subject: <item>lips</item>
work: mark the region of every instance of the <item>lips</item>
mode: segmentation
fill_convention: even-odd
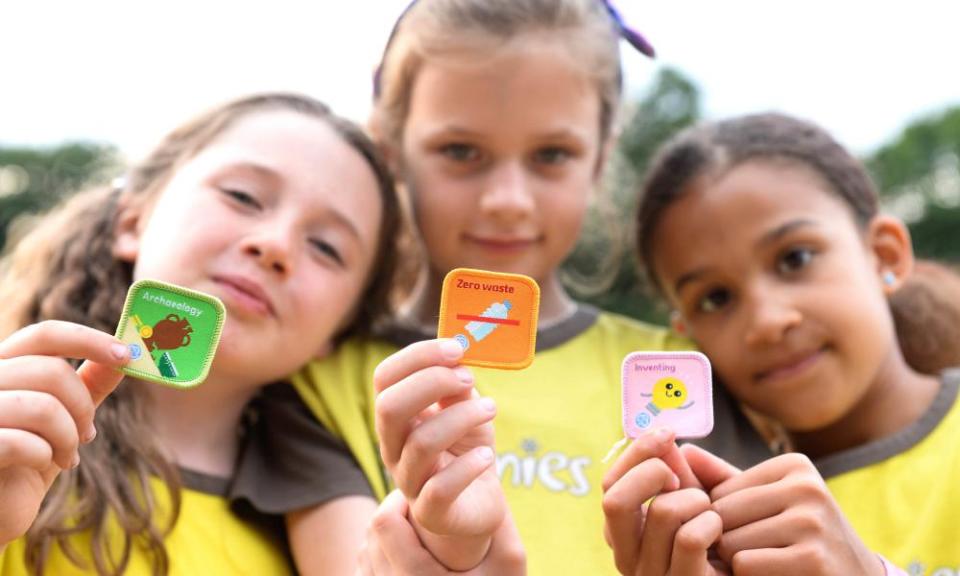
[[[762,370],[755,373],[755,378],[758,382],[767,383],[789,378],[800,374],[815,364],[824,354],[825,348],[816,348],[799,352],[795,352],[777,359],[772,360],[765,365]]]
[[[467,241],[487,250],[498,251],[515,251],[528,248],[540,242],[541,238],[534,236],[484,236],[464,235]]]
[[[276,316],[276,311],[272,301],[264,289],[256,282],[244,277],[231,275],[214,277],[214,281],[220,286],[226,297],[233,306],[254,314],[266,316]]]

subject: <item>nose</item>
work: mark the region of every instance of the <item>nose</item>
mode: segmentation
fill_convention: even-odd
[[[790,330],[801,322],[803,317],[801,313],[786,294],[763,289],[752,291],[749,297],[751,301],[747,305],[749,317],[749,323],[745,332],[745,340],[748,345],[769,344],[778,344]]]
[[[294,259],[294,246],[292,236],[285,227],[273,222],[273,224],[260,226],[245,237],[242,242],[242,249],[243,253],[255,259],[258,265],[273,272],[283,275],[287,275],[292,271]]]
[[[526,218],[535,208],[535,200],[530,180],[530,176],[520,161],[506,161],[497,166],[490,174],[482,195],[480,207],[481,211],[490,215],[507,220],[516,220]]]

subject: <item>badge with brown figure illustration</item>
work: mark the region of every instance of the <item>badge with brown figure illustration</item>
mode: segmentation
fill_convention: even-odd
[[[179,387],[193,387],[205,379],[217,347],[226,313],[221,302],[215,297],[174,285],[153,280],[142,280],[135,283],[128,292],[123,314],[119,323],[116,336],[128,345],[132,359],[122,371],[133,377]]]

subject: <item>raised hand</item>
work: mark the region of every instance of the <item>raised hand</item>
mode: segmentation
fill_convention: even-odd
[[[507,507],[495,469],[493,419],[496,410],[492,400],[480,398],[473,387],[473,377],[469,370],[457,365],[464,351],[455,340],[446,339],[420,342],[399,351],[382,362],[375,371],[374,382],[377,394],[375,413],[382,459],[408,503],[411,520],[427,547],[446,567],[457,570],[471,569],[485,556],[492,534],[503,525]]]
[[[845,518],[816,469],[807,457],[801,454],[788,454],[771,459],[726,480],[711,491],[714,507],[722,519],[725,532],[721,537],[717,549],[721,558],[732,567],[735,574],[747,576],[765,574],[817,576],[839,574],[884,575],[886,571],[877,555],[868,550]]]
[[[605,476],[603,484],[604,490],[605,538],[613,550],[616,565],[621,574],[635,576],[653,576],[672,575],[709,576],[728,573],[726,566],[711,555],[711,548],[720,538],[723,527],[720,516],[713,510],[706,490],[740,472],[725,462],[694,446],[676,447],[673,433],[667,430],[659,430],[637,438],[617,460]]]
[[[122,379],[122,374],[116,369],[128,361],[129,354],[126,346],[110,335],[81,325],[57,321],[45,321],[22,329],[0,342],[0,549],[26,532],[35,519],[44,498],[59,471],[79,465],[79,445],[95,438],[94,410]],[[86,359],[78,370],[74,370],[65,358]]]

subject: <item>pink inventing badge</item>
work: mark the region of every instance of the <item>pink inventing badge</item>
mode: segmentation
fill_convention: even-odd
[[[668,428],[674,431],[677,437],[696,438],[707,436],[713,427],[712,378],[709,360],[700,352],[634,352],[625,357],[622,366],[623,412],[623,426],[625,435],[633,439],[646,431],[658,428]]]

